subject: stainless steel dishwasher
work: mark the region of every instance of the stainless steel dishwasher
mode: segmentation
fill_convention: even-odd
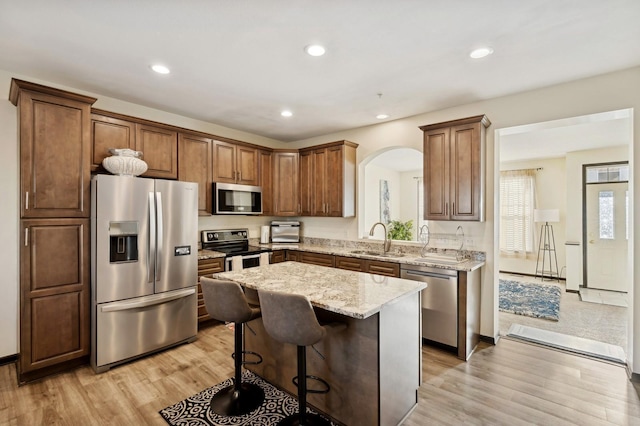
[[[401,266],[401,278],[425,282],[429,285],[422,293],[422,338],[445,345],[454,349],[458,349],[458,280],[457,271],[445,269],[414,265],[402,265]]]

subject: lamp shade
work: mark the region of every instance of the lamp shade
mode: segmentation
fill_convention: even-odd
[[[559,209],[534,209],[534,222],[559,222],[560,218]]]

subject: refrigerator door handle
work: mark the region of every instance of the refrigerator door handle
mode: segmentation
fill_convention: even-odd
[[[153,273],[152,268],[155,264],[156,252],[156,209],[154,195],[153,191],[148,193],[149,215],[149,236],[147,256],[147,282],[152,282],[153,278]]]
[[[156,281],[160,281],[161,279],[162,262],[163,250],[163,209],[161,192],[156,192],[157,212],[157,240],[156,263]]]
[[[135,309],[161,304],[189,296],[196,293],[195,288],[190,288],[168,294],[160,294],[149,297],[145,297],[146,300],[124,301],[123,302],[111,303],[106,306],[101,306],[101,312],[111,312]]]

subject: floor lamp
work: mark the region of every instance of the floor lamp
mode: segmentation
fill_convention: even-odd
[[[560,280],[558,266],[553,227],[550,223],[556,222],[560,221],[559,209],[534,209],[534,221],[538,223],[544,223],[541,227],[541,231],[539,241],[535,277],[540,276],[544,282],[545,276],[554,279]]]

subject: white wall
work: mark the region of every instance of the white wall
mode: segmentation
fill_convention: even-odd
[[[19,172],[19,147],[17,143],[17,110],[8,100],[9,84],[0,74],[0,88],[3,88],[2,97],[6,101],[0,101],[0,146],[2,150],[0,157],[0,195],[2,207],[0,209],[0,241],[5,247],[0,258],[0,313],[0,357],[16,354],[18,346],[19,266],[19,251],[20,247],[19,228],[19,218],[20,214],[18,178]]]
[[[492,123],[487,134],[487,172],[486,223],[464,223],[465,235],[472,237],[475,249],[487,251],[487,263],[482,272],[481,334],[485,336],[497,336],[497,275],[496,260],[498,256],[497,231],[494,226],[495,214],[495,184],[498,178],[499,150],[499,138],[493,137],[497,129],[626,108],[640,108],[640,67],[522,93],[427,113],[407,118],[300,141],[287,145],[293,148],[310,146],[314,144],[346,139],[360,144],[357,155],[359,164],[376,151],[388,148],[388,142],[422,151],[422,133],[418,130],[418,126],[486,113]],[[105,97],[99,96],[97,107],[192,128],[270,146],[277,146],[278,142],[240,132],[115,100],[106,101]],[[325,218],[305,218],[305,235],[332,238],[358,238],[358,223],[356,219]],[[15,311],[15,295],[17,291],[17,253],[9,254],[0,260],[3,271],[2,289],[9,288],[7,298],[0,300],[0,312]],[[633,287],[630,293],[634,307],[630,320],[629,333],[640,329],[640,291],[634,291],[640,284],[640,271],[634,269],[629,273]],[[10,146],[17,143],[15,137],[15,112],[5,106],[0,109],[0,123],[10,123],[0,129],[0,139]],[[0,169],[8,188],[17,188],[18,182],[16,156],[4,155],[0,158]],[[6,216],[10,219],[1,225],[2,235],[6,235],[14,242],[17,238],[17,222],[15,218],[17,195],[14,191],[12,212]],[[627,351],[633,371],[640,372],[640,338]],[[638,130],[633,135],[633,144],[630,148],[630,164],[640,162],[640,134]],[[640,232],[636,232],[629,252],[632,259],[630,265],[640,264]],[[640,175],[632,172],[633,180],[630,184],[631,203],[640,198]],[[16,322],[4,324],[0,332],[0,341],[15,338]],[[7,100],[11,74],[0,71],[0,85]],[[459,223],[438,222],[434,232],[454,232]],[[640,208],[634,208],[632,230],[640,224]],[[634,114],[633,128],[640,129],[640,114]],[[189,122],[199,125],[202,129],[185,124]],[[38,80],[22,77],[32,82]],[[14,354],[18,345],[14,343]]]
[[[568,241],[576,241],[580,243],[580,251],[582,254],[583,244],[583,218],[582,214],[583,196],[583,184],[582,179],[583,165],[588,164],[592,164],[625,161],[629,161],[629,148],[624,146],[614,148],[591,150],[577,151],[568,154],[566,158],[567,177],[566,182],[567,206],[567,214],[572,220],[567,222],[566,233],[566,237]],[[581,255],[579,261],[578,267],[579,285],[583,285],[583,259]],[[636,206],[635,211],[640,210],[640,200],[635,203]],[[640,128],[636,131],[640,133]]]
[[[543,209],[558,209],[560,213],[560,223],[552,223],[557,255],[558,269],[560,276],[565,277],[566,255],[565,243],[566,239],[566,224],[567,220],[566,206],[567,202],[566,181],[566,162],[564,157],[560,158],[541,159],[503,163],[499,166],[501,170],[534,169],[541,168],[535,173],[536,196],[536,208]],[[541,224],[535,223],[534,251],[525,258],[500,254],[499,270],[534,275],[536,271],[536,266]],[[547,271],[548,256],[544,267]]]

